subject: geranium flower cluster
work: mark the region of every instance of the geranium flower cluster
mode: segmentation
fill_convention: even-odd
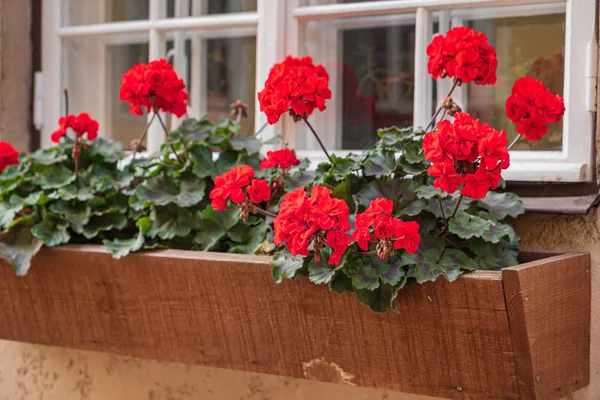
[[[446,36],[440,35],[436,36],[427,48],[428,59],[428,70],[434,79],[449,77],[456,78],[464,83],[473,82],[479,85],[494,84],[496,80],[497,61],[495,48],[489,45],[487,35],[467,27],[455,27],[447,32]]]
[[[147,64],[143,63],[138,64],[129,69],[122,77],[122,84],[120,88],[120,99],[131,104],[130,110],[131,114],[142,115],[144,110],[148,112],[151,110],[155,112],[163,111],[172,113],[178,117],[182,117],[186,113],[188,96],[185,90],[185,84],[183,80],[179,78],[171,65],[164,59],[158,59]]]
[[[314,65],[312,58],[308,56],[300,58],[288,56],[284,61],[273,66],[265,83],[264,89],[257,94],[260,105],[260,110],[265,113],[269,124],[274,124],[279,121],[282,114],[289,112],[297,121],[309,115],[317,108],[321,111],[325,110],[325,100],[331,99],[331,92],[328,86],[329,76],[325,69],[322,65]]]
[[[405,249],[407,253],[411,254],[417,251],[420,243],[419,224],[414,221],[410,221],[406,222],[392,216],[393,208],[393,202],[385,198],[376,198],[370,202],[369,207],[362,213],[356,215],[355,222],[356,228],[352,235],[352,240],[357,242],[358,246],[363,250],[368,251],[370,242],[378,241],[377,248],[377,254],[382,260],[386,260],[389,255],[393,253],[394,249]]]
[[[326,245],[330,247],[333,252],[327,263],[335,265],[339,264],[343,255],[351,242],[351,236],[346,233],[351,227],[349,221],[350,212],[347,204],[342,200],[331,197],[332,190],[322,186],[316,185],[311,188],[311,195],[307,198],[304,186],[284,195],[280,207],[278,216],[274,219],[274,242],[277,246],[284,244],[291,254],[307,256],[311,245],[315,255],[315,261],[319,261],[321,249]]]
[[[517,133],[524,135],[527,140],[537,141],[543,137],[547,132],[549,124],[560,121],[564,115],[565,109],[564,100],[560,95],[551,93],[542,82],[536,79],[528,77],[521,77],[515,81],[511,93],[506,102],[506,115],[516,126]]]
[[[66,116],[60,117],[58,122],[59,128],[51,134],[51,139],[54,143],[58,143],[62,137],[67,134],[67,129],[70,128],[75,132],[78,138],[80,138],[87,134],[87,139],[91,141],[96,140],[98,133],[99,125],[97,121],[91,118],[89,114],[84,112],[76,116],[72,114]]]
[[[274,151],[268,151],[266,157],[261,161],[260,166],[261,169],[270,169],[278,167],[282,169],[286,169],[300,164],[300,160],[296,156],[294,151],[289,149],[281,149]]]
[[[8,166],[13,165],[19,164],[19,152],[9,143],[4,141],[0,141],[0,172],[4,171]]]
[[[260,179],[254,179],[255,171],[248,165],[232,166],[229,172],[226,172],[214,178],[215,187],[210,192],[211,205],[214,210],[224,210],[228,208],[227,201],[240,205],[240,213],[242,219],[247,219],[248,214],[251,210],[252,206],[249,202],[259,204],[270,199],[271,195],[271,189],[267,181]]]
[[[489,124],[482,123],[467,113],[455,113],[454,121],[444,120],[438,123],[435,130],[427,133],[423,140],[424,157],[432,162],[428,170],[429,174],[437,178],[434,183],[435,187],[449,193],[455,193],[462,184],[461,193],[474,199],[484,198],[489,189],[496,189],[502,177],[501,172],[510,166],[510,159],[507,147],[508,143],[505,132],[492,129]]]

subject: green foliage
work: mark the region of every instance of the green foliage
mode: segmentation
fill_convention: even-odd
[[[363,212],[373,199],[380,197],[391,199],[394,204],[394,216],[419,223],[422,240],[419,249],[413,255],[398,249],[384,261],[377,256],[375,244],[365,253],[352,243],[337,265],[330,265],[331,250],[325,245],[316,261],[314,253],[307,256],[295,256],[273,244],[273,219],[252,213],[246,221],[240,221],[238,209],[215,211],[210,205],[209,193],[214,186],[213,178],[239,164],[251,165],[259,178],[275,179],[277,171],[259,169],[262,141],[255,137],[239,134],[239,125],[227,119],[216,122],[189,119],[184,121],[157,153],[146,157],[139,154],[131,165],[119,165],[126,157],[118,143],[100,139],[82,148],[78,174],[73,173],[72,145],[67,142],[20,157],[21,164],[7,168],[0,177],[0,256],[9,262],[20,275],[26,273],[32,257],[42,245],[55,246],[67,243],[102,243],[116,259],[144,249],[166,248],[251,254],[274,254],[272,276],[277,283],[302,276],[317,284],[326,284],[337,293],[353,292],[360,302],[378,313],[396,309],[396,298],[404,285],[432,281],[442,276],[452,282],[464,271],[476,269],[500,269],[517,263],[518,237],[505,219],[523,214],[523,206],[517,196],[509,193],[489,193],[487,197],[477,201],[442,192],[432,186],[433,179],[427,175],[428,162],[424,159],[421,144],[424,132],[393,127],[379,131],[379,140],[370,150],[342,157],[332,156],[332,161],[311,169],[307,159],[280,178],[279,185],[266,207],[276,214],[282,194],[302,186],[308,190],[316,184],[331,188],[333,196],[346,201],[352,214]],[[172,147],[176,150],[182,163],[172,156]]]

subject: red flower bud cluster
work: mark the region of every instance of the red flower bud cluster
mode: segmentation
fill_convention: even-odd
[[[131,114],[143,115],[143,110],[148,112],[151,110],[155,112],[163,111],[172,113],[178,117],[182,116],[186,113],[187,107],[186,101],[189,97],[185,91],[185,84],[183,80],[179,78],[171,65],[164,59],[160,59],[146,64],[142,63],[135,65],[122,75],[122,84],[120,88],[120,99],[131,104],[130,110]]]
[[[9,142],[0,141],[0,172],[4,171],[8,166],[13,165],[19,164],[19,153]]]
[[[77,116],[73,115],[69,115],[59,118],[58,125],[59,123],[59,128],[51,134],[51,140],[57,144],[61,138],[67,134],[67,129],[71,127],[80,139],[86,133],[88,140],[92,141],[97,138],[99,126],[98,122],[91,118],[88,113],[81,113]]]
[[[435,130],[427,133],[424,137],[423,142],[424,155],[426,159],[432,161],[428,171],[431,176],[437,177],[434,183],[435,187],[452,194],[457,191],[460,185],[464,185],[461,190],[462,194],[476,199],[485,197],[489,189],[496,189],[502,177],[500,172],[510,166],[510,158],[507,148],[508,142],[505,132],[496,130],[474,118],[467,113],[455,113],[454,121],[444,120],[438,123]]]
[[[497,61],[495,48],[489,45],[487,36],[481,32],[477,32],[467,27],[456,27],[447,32],[446,36],[437,35],[427,47],[428,61],[428,70],[434,79],[447,77],[456,78],[465,83],[472,82],[479,85],[494,84],[496,80]]]
[[[266,157],[261,161],[260,166],[261,169],[269,169],[273,168],[278,167],[282,169],[286,169],[300,164],[300,160],[296,158],[294,151],[289,149],[282,149],[274,151],[268,151]]]
[[[285,243],[286,248],[295,256],[299,254],[305,256],[309,254],[309,247],[312,243],[316,261],[320,260],[320,251],[326,243],[333,251],[328,263],[334,265],[339,264],[343,255],[351,242],[350,236],[346,233],[350,228],[349,218],[350,214],[348,205],[342,200],[331,197],[332,191],[326,187],[314,185],[311,190],[310,197],[306,197],[304,186],[284,195],[277,218],[274,221],[274,243],[279,246]]]
[[[565,111],[564,99],[559,94],[553,94],[544,86],[543,82],[533,78],[527,77],[521,77],[515,81],[511,93],[506,102],[506,114],[509,119],[517,125],[516,131],[528,140],[536,141],[542,138],[547,132],[549,124],[561,121]]]
[[[253,203],[257,204],[270,199],[271,194],[271,190],[266,180],[254,179],[254,170],[249,165],[241,165],[230,168],[230,171],[215,177],[214,182],[215,186],[210,193],[211,205],[214,210],[223,210],[227,209],[227,200],[239,205],[244,202],[247,198]],[[247,189],[247,195],[244,190]]]
[[[389,255],[396,249],[405,249],[407,253],[411,254],[416,252],[420,244],[419,224],[414,221],[405,222],[397,218],[392,217],[393,203],[391,200],[384,198],[378,198],[371,201],[368,208],[362,213],[356,215],[355,224],[356,228],[352,235],[352,240],[357,242],[358,246],[363,250],[368,251],[370,242],[378,241],[377,253],[382,260],[386,260]]]
[[[266,114],[269,124],[274,124],[280,119],[281,115],[289,111],[296,118],[301,118],[310,115],[316,107],[321,111],[325,110],[325,100],[331,99],[331,92],[328,86],[329,75],[322,65],[314,65],[311,57],[296,58],[288,55],[284,61],[273,66],[265,83],[264,89],[257,94],[260,105],[260,110]]]

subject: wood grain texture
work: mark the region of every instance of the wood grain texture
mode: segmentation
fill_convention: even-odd
[[[271,279],[269,257],[178,251],[171,250],[133,255],[117,261],[97,246],[73,246],[40,251],[27,277],[17,278],[6,264],[0,266],[0,337],[4,339],[113,353],[145,358],[265,373],[459,399],[519,399],[519,388],[501,273],[484,271],[466,274],[453,283],[443,280],[402,289],[398,301],[399,313],[376,314],[360,304],[352,295],[337,295],[324,286],[316,286],[304,278],[276,285]]]
[[[520,266],[508,268],[502,271],[511,333],[515,355],[519,388],[522,398],[545,400],[560,399],[589,383],[590,376],[589,365],[591,290],[590,257],[586,254],[566,254],[524,264]]]

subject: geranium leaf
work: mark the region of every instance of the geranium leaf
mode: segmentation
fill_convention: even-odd
[[[83,234],[87,239],[91,239],[95,237],[100,233],[105,231],[109,231],[113,229],[123,229],[127,224],[127,218],[124,214],[118,213],[106,213],[102,215],[95,215],[90,218],[89,222],[85,225],[83,230]]]
[[[461,263],[467,263],[459,254],[451,252],[449,256],[444,255],[451,249],[445,249],[445,245],[443,239],[423,235],[419,248],[416,253],[412,254],[404,253],[401,261],[403,265],[409,265],[407,276],[412,277],[419,283],[423,283],[427,281],[434,281],[441,275],[445,276],[449,281],[455,280],[460,274]],[[458,260],[458,264],[453,264],[454,260]]]
[[[263,144],[260,140],[252,136],[240,134],[234,136],[230,141],[231,146],[234,150],[239,151],[246,150],[249,155],[257,153],[261,148]]]
[[[58,148],[52,148],[48,149],[40,149],[28,155],[28,157],[33,163],[43,165],[51,165],[63,162],[68,158],[66,154],[60,153]]]
[[[150,218],[144,217],[137,221],[136,225],[139,229],[138,235],[135,237],[127,239],[122,239],[116,238],[112,240],[104,240],[105,249],[116,259],[119,259],[131,253],[141,250],[144,246],[145,241],[144,236],[148,232],[152,225]]]
[[[499,193],[490,191],[485,198],[478,200],[479,205],[489,211],[495,219],[500,220],[504,219],[508,216],[515,218],[524,213],[525,209],[523,203],[517,195],[513,193]]]
[[[158,237],[164,240],[185,236],[189,234],[194,226],[194,214],[190,210],[178,207],[174,205],[170,205],[165,207],[153,207],[150,213],[150,218],[152,222],[152,227],[148,233],[148,235],[152,238]]]
[[[336,293],[341,294],[348,292],[354,292],[355,290],[353,286],[352,278],[348,277],[345,273],[338,271],[330,282],[329,285],[330,289]]]
[[[194,119],[185,119],[180,125],[177,132],[182,135],[184,140],[190,142],[203,142],[207,140],[210,134],[210,130],[213,124],[206,120],[198,121]]]
[[[75,181],[76,177],[73,171],[70,170],[61,165],[53,164],[49,168],[45,169],[40,178],[40,182],[42,189],[55,189],[63,187]]]
[[[477,264],[479,269],[492,270],[498,270],[507,267],[517,265],[518,263],[517,256],[519,251],[505,247],[502,243],[492,244],[480,239],[474,239],[469,242],[469,249],[476,255],[474,260]]]
[[[510,225],[504,224],[500,222],[495,222],[488,230],[483,233],[481,237],[488,242],[494,243],[498,243],[502,240],[507,239],[510,243],[515,239],[516,235],[515,231]]]
[[[423,186],[420,186],[420,187],[416,189],[416,194],[419,199],[427,199],[427,200],[431,199],[435,197],[439,197],[444,198],[449,196],[449,194],[445,192],[440,189],[435,188],[431,185],[427,185]]]
[[[363,260],[357,259],[353,262],[355,263],[359,262],[363,265],[353,277],[352,280],[353,286],[357,289],[362,289],[373,290],[379,287],[379,280],[377,275],[377,271],[374,267],[372,261],[367,258]]]
[[[74,231],[80,234],[83,233],[83,228],[85,224],[87,224],[91,216],[91,207],[86,203],[82,202],[72,203],[73,202],[59,200],[59,201],[54,202],[50,205],[49,210],[63,218],[70,223]]]
[[[424,209],[428,207],[428,203],[426,200],[422,199],[417,199],[411,203],[401,211],[400,215],[415,216],[421,213]]]
[[[398,292],[403,285],[392,286],[387,284],[382,284],[377,289],[373,290],[361,289],[363,290],[356,290],[356,295],[359,301],[364,305],[370,307],[373,311],[381,313],[389,311],[390,308],[396,309],[395,302]]]
[[[395,152],[388,150],[379,150],[371,152],[363,164],[364,172],[365,176],[388,175],[392,173],[396,167],[396,163]]]
[[[52,215],[47,215],[45,220],[33,226],[31,231],[34,236],[42,240],[47,247],[54,247],[69,242],[70,238],[70,235],[68,231],[68,223],[58,218],[53,218]]]
[[[99,156],[103,158],[105,162],[111,163],[115,163],[121,159],[122,155],[122,144],[117,141],[108,140],[101,138],[97,138],[91,143],[89,151],[92,156]]]
[[[191,148],[188,153],[193,163],[192,171],[196,176],[200,178],[204,178],[209,176],[213,173],[214,167],[213,158],[212,160],[213,154],[209,148],[202,145],[196,145]]]
[[[148,201],[158,206],[163,206],[175,201],[180,191],[173,179],[171,179],[164,175],[160,175],[147,181],[141,185],[137,187],[135,194],[140,201]]]
[[[416,164],[424,161],[424,157],[422,151],[422,146],[420,142],[412,141],[404,145],[402,151],[402,155],[405,160],[410,164]]]
[[[405,276],[405,272],[403,268],[404,263],[400,259],[395,257],[389,258],[385,261],[376,256],[371,256],[370,259],[378,277],[382,280],[383,283],[389,284],[393,286],[398,284]]]
[[[48,197],[52,199],[73,200],[88,201],[94,198],[94,194],[92,192],[89,187],[83,187],[79,188],[72,184],[59,188],[56,192],[49,193]]]
[[[368,206],[372,200],[381,197],[387,198],[393,200],[394,204],[394,210],[399,211],[403,209],[416,199],[415,191],[416,185],[413,181],[407,180],[388,180],[378,179],[371,182],[359,192],[356,197],[359,203]]]
[[[336,177],[342,177],[346,175],[351,173],[355,168],[356,163],[353,157],[349,157],[341,158],[334,155],[331,155],[333,161],[333,165],[332,172]]]
[[[335,274],[335,272],[343,267],[347,253],[342,257],[342,261],[337,265],[332,265],[328,264],[329,259],[332,253],[331,249],[327,247],[321,250],[321,256],[320,260],[316,263],[313,259],[308,265],[309,273],[309,279],[316,284],[320,284],[329,283],[332,279]]]
[[[233,253],[243,253],[248,254],[253,253],[256,248],[260,246],[262,242],[266,239],[266,235],[269,227],[262,220],[258,225],[250,226],[247,222],[241,221],[228,232],[229,237],[233,242],[240,243],[235,245],[231,244],[228,252]]]
[[[315,172],[313,171],[300,170],[293,173],[292,175],[285,178],[285,186],[287,191],[291,191],[303,186],[306,186],[315,180]]]
[[[204,197],[205,193],[206,185],[204,180],[199,180],[195,178],[189,177],[181,180],[180,189],[179,193],[175,199],[175,203],[181,207],[190,207],[195,205],[202,201]]]
[[[493,221],[486,220],[480,217],[468,214],[465,211],[459,210],[456,214],[454,218],[450,219],[448,226],[449,231],[464,239],[470,239],[474,237],[481,237],[484,233],[490,229],[493,224]]]
[[[276,283],[281,283],[285,279],[291,279],[295,278],[297,271],[303,267],[304,263],[304,257],[300,256],[292,256],[287,250],[276,253],[273,258],[272,263],[272,276]]]
[[[18,276],[24,276],[29,269],[32,257],[36,254],[43,245],[43,241],[32,235],[31,230],[35,223],[32,218],[27,216],[18,219],[5,231],[0,234],[0,257],[9,263],[13,268]]]
[[[224,151],[219,154],[219,157],[215,163],[212,163],[213,167],[212,171],[213,171],[211,176],[215,177],[217,175],[221,174],[230,170],[230,168],[240,163],[240,154],[235,151]]]

